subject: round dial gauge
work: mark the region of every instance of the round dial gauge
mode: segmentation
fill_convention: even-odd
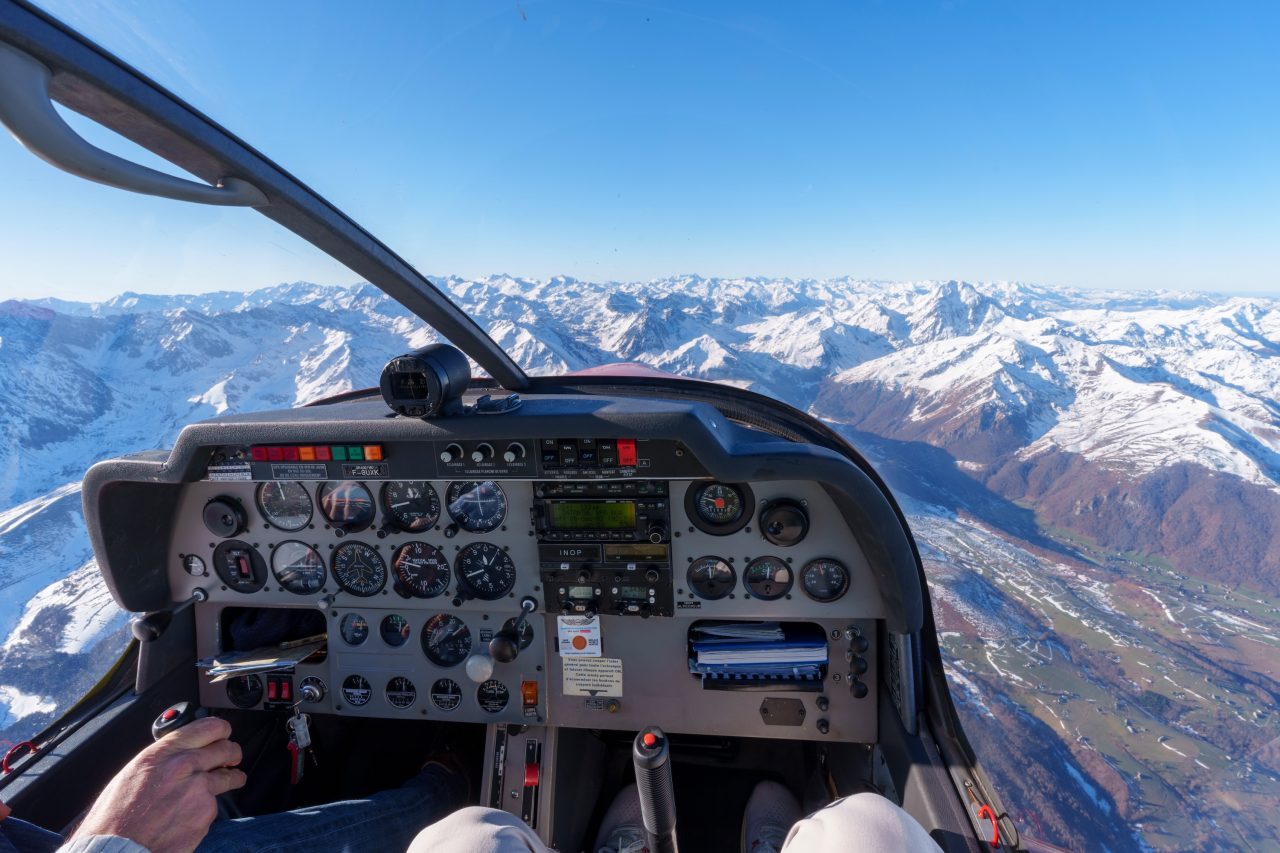
[[[182,559],[183,569],[189,574],[193,576],[202,576],[207,574],[205,561],[197,555],[193,554],[187,554]]]
[[[299,482],[280,481],[262,483],[256,493],[257,507],[268,523],[279,529],[292,532],[303,529],[310,523],[313,512],[313,506],[308,490]]]
[[[343,640],[348,644],[354,646],[359,646],[367,640],[369,633],[369,626],[367,621],[362,615],[354,613],[345,614],[340,623],[340,633]]]
[[[493,481],[461,481],[451,483],[447,490],[446,499],[449,515],[460,527],[471,532],[487,532],[499,528],[506,516],[506,497],[499,484]]]
[[[431,617],[424,626],[421,633],[421,641],[424,652],[429,660],[439,666],[446,667],[454,666],[464,660],[470,653],[472,644],[471,633],[466,624],[453,615],[441,613]]]
[[[803,590],[809,597],[821,602],[835,601],[845,594],[850,584],[850,575],[848,569],[839,561],[828,558],[820,558],[811,561],[803,567],[801,580]]]
[[[231,678],[226,685],[226,693],[229,701],[238,708],[245,709],[256,707],[262,701],[264,692],[262,683],[258,675],[247,675]]]
[[[516,568],[508,554],[496,545],[488,542],[478,542],[467,546],[457,556],[456,563],[460,586],[464,585],[478,598],[484,600],[496,600],[508,594],[514,586],[516,579]]]
[[[381,556],[371,546],[358,542],[349,542],[338,546],[334,551],[332,561],[333,574],[339,585],[351,594],[363,597],[373,596],[383,589],[387,579],[387,567]]]
[[[450,567],[445,556],[438,548],[422,541],[412,541],[403,545],[394,552],[392,562],[398,591],[407,596],[411,595],[420,598],[433,598],[445,592],[451,579]]]
[[[352,481],[328,481],[321,486],[317,496],[321,511],[325,518],[335,527],[348,532],[353,532],[366,529],[373,523],[375,516],[375,504],[371,493],[363,483]]]
[[[343,680],[341,691],[343,697],[348,704],[355,707],[359,707],[368,703],[372,697],[372,689],[368,681],[360,675],[352,675]]]
[[[416,700],[417,694],[415,685],[407,678],[401,676],[390,679],[385,688],[385,696],[389,704],[398,709],[406,709],[412,706]]]
[[[260,590],[265,584],[267,577],[267,569],[263,559],[256,549],[244,542],[236,540],[227,540],[218,545],[213,554],[213,562],[216,573],[227,587],[238,592],[251,593]]]
[[[461,702],[462,694],[461,688],[454,680],[447,678],[440,678],[433,683],[430,694],[432,702],[437,708],[443,711],[454,711]]]
[[[292,593],[303,595],[313,594],[320,591],[326,582],[327,574],[324,560],[315,549],[299,541],[286,541],[279,544],[271,554],[271,564],[273,575],[282,588]]]
[[[412,632],[408,620],[397,614],[389,614],[383,618],[380,624],[380,635],[386,644],[393,647],[400,647],[407,642]]]
[[[773,600],[781,598],[790,592],[794,581],[793,571],[786,561],[776,557],[766,556],[752,560],[744,570],[744,584],[755,597],[765,600]]]
[[[509,692],[504,684],[496,679],[489,679],[480,685],[477,690],[477,701],[483,711],[494,714],[501,712],[506,706],[509,700]]]
[[[687,580],[692,591],[702,598],[712,600],[724,598],[733,590],[736,584],[736,572],[729,563],[719,557],[710,556],[697,559],[688,567]]]
[[[402,481],[385,483],[381,493],[384,511],[397,527],[410,533],[420,533],[431,529],[438,521],[441,507],[437,494],[429,482],[422,481]]]
[[[722,526],[731,524],[743,516],[744,508],[741,492],[735,486],[719,483],[711,483],[699,488],[695,499],[698,515],[710,524]]]

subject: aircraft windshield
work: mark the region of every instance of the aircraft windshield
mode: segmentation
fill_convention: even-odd
[[[628,361],[764,392],[833,424],[887,477],[921,545],[950,686],[969,740],[1024,833],[1074,850],[1265,847],[1280,838],[1280,671],[1280,312],[1277,243],[1277,10],[1245,10],[866,4],[491,3],[382,5],[360,13],[296,3],[196,3],[157,7],[47,0],[40,6],[165,86],[314,188],[434,281],[531,374],[557,374]],[[82,471],[99,458],[169,446],[182,425],[222,413],[292,406],[376,382],[385,360],[437,336],[378,289],[264,217],[121,193],[53,171],[4,137],[0,147],[0,391],[5,435],[0,461],[0,745],[36,734],[86,691],[119,655],[128,632],[93,571],[78,501]],[[86,138],[158,168],[173,168],[71,115]]]

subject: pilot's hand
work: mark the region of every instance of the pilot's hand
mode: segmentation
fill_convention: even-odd
[[[211,717],[196,720],[147,746],[116,775],[98,797],[72,838],[94,835],[113,835],[133,840],[154,853],[190,853],[203,838],[217,814],[216,795],[244,786],[246,775],[234,767],[241,761],[241,747],[230,740],[231,726],[225,720]]]

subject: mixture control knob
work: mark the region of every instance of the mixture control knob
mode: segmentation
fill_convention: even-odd
[[[457,461],[463,457],[463,450],[461,446],[455,443],[450,443],[440,454],[440,460],[447,464]]]
[[[494,456],[495,451],[492,445],[486,442],[482,442],[476,446],[471,455],[471,460],[476,463],[482,463],[491,460]]]
[[[504,461],[508,463],[514,463],[524,459],[526,452],[525,448],[522,443],[512,442],[507,447],[503,455]]]
[[[653,523],[648,526],[648,537],[651,542],[656,544],[662,542],[666,534],[666,526],[659,523]]]

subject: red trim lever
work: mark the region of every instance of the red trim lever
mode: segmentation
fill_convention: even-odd
[[[997,817],[993,810],[989,805],[984,803],[980,807],[978,813],[979,819],[986,819],[991,822],[992,830],[992,836],[989,842],[992,847],[999,847],[999,826],[997,821]]]

